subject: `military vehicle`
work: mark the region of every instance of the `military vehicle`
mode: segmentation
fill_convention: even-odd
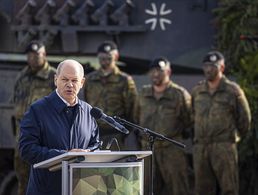
[[[174,80],[189,89],[201,78],[200,64],[203,55],[213,47],[215,30],[212,21],[213,17],[212,11],[217,5],[217,0],[108,0],[11,0],[5,1],[1,0],[0,5],[0,81],[0,121],[0,175],[0,193],[5,195],[16,194],[17,182],[13,168],[13,154],[15,143],[12,122],[13,105],[9,101],[11,96],[15,78],[17,74],[26,64],[26,57],[24,53],[25,46],[33,39],[41,39],[47,46],[48,59],[54,66],[64,58],[75,58],[84,65],[86,72],[98,67],[95,56],[98,45],[105,40],[112,40],[117,43],[120,53],[120,64],[121,69],[133,75],[139,87],[148,81],[145,75],[148,69],[148,64],[154,57],[165,56],[172,62]]]

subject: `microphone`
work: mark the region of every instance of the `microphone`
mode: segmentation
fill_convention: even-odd
[[[129,132],[124,126],[115,121],[112,117],[108,116],[105,114],[104,114],[102,110],[96,107],[95,107],[90,110],[90,112],[91,116],[95,118],[96,119],[100,119],[105,122],[107,123],[114,128],[119,131],[125,134],[128,134]]]

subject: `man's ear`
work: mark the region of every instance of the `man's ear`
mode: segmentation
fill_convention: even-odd
[[[119,57],[119,53],[117,52],[115,52],[114,55],[116,61],[118,61]]]
[[[84,86],[86,78],[85,80],[85,77],[83,77],[83,79],[81,81],[81,87],[79,88],[82,88]]]
[[[172,74],[172,69],[170,68],[169,68],[166,70],[169,76],[170,78]]]
[[[223,74],[225,70],[225,64],[223,62],[220,66],[220,70]]]

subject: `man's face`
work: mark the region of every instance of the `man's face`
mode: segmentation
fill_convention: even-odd
[[[203,68],[204,73],[206,80],[213,82],[212,81],[216,80],[217,76],[218,77],[220,70],[220,65],[216,66],[217,65],[205,64],[204,63]]]
[[[65,66],[63,67],[62,67],[60,72],[58,76],[57,74],[55,77],[55,83],[57,87],[57,90],[61,97],[63,98],[72,105],[73,105],[80,90],[83,86],[85,79],[80,71],[80,69],[69,66]]]
[[[108,53],[99,53],[98,55],[98,59],[100,64],[103,69],[105,69],[112,66],[113,63],[114,65],[115,61],[115,57],[114,53],[110,52]]]
[[[28,52],[27,56],[27,60],[28,64],[31,68],[33,71],[37,71],[41,69],[44,65],[46,60],[46,54],[45,49],[46,48],[42,47],[37,51],[32,51]]]
[[[150,77],[153,85],[160,86],[167,80],[167,77],[169,77],[169,73],[168,69],[163,70],[157,67],[158,68],[152,68],[149,72]]]

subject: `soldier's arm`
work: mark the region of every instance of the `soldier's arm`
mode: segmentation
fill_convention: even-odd
[[[237,95],[236,100],[236,121],[239,135],[242,137],[242,136],[246,135],[246,134],[250,128],[251,122],[251,114],[249,105],[246,97],[242,89],[238,88],[236,95]]]
[[[128,76],[126,85],[126,91],[125,89],[124,94],[125,112],[127,120],[133,122],[134,116],[134,109],[136,108],[135,106],[137,99],[137,91],[135,83],[132,77],[130,76]]]
[[[191,98],[190,94],[185,90],[183,90],[182,93],[181,103],[180,110],[180,117],[183,127],[183,135],[186,139],[187,138],[190,136],[191,132],[190,133],[191,129]]]
[[[183,100],[182,105],[181,111],[182,115],[182,118],[184,122],[185,126],[185,127],[189,127],[190,123],[190,119],[191,105],[191,97],[189,93],[185,90],[183,91],[183,95],[182,102]]]
[[[18,98],[22,98],[24,97],[19,97],[20,94],[22,90],[24,90],[21,85],[22,80],[26,74],[28,67],[26,66],[27,67],[23,68],[21,72],[19,72],[15,79],[15,82],[12,95],[9,100],[10,103],[16,103],[18,99]]]
[[[137,123],[135,124],[141,125],[140,122],[141,108],[140,103],[141,99],[141,95],[139,94],[138,94],[136,100],[133,111],[133,119],[134,123]],[[148,143],[146,134],[142,131],[138,130],[137,132],[138,132],[137,136],[137,140],[139,144],[139,147],[143,150],[149,149],[148,148]]]
[[[133,110],[133,121],[138,124],[139,124],[140,109],[139,102],[140,100],[138,95],[136,98],[136,99]]]
[[[191,130],[191,136],[193,140],[194,137],[194,124],[195,114],[194,103],[194,99],[196,95],[195,90],[195,88],[193,88],[193,90],[191,92],[191,97],[190,112],[190,127],[189,127]]]
[[[9,99],[9,103],[15,103],[17,100],[18,91],[20,90],[19,83],[19,81],[17,77],[13,88],[13,89],[11,97]]]

